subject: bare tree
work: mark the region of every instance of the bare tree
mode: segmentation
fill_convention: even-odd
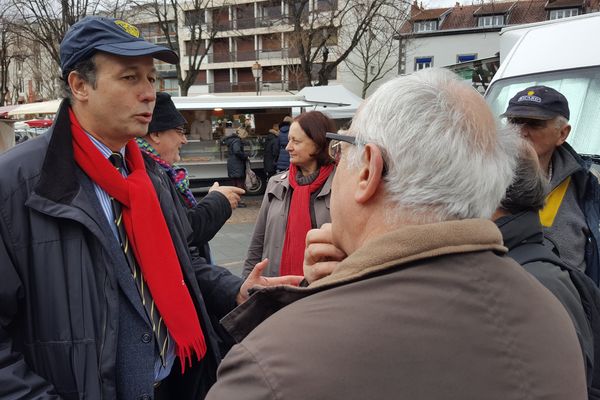
[[[349,71],[362,83],[361,96],[366,97],[368,89],[376,82],[382,79],[389,73],[395,70],[399,63],[399,43],[394,38],[399,34],[400,28],[406,17],[407,4],[395,1],[384,5],[374,17],[367,33],[360,38],[351,55],[347,57],[344,61]],[[354,23],[349,21],[350,27],[360,23],[362,16],[354,14]]]
[[[35,101],[50,99],[56,99],[62,96],[60,84],[59,86],[60,72],[56,67],[54,62],[51,58],[47,56],[45,49],[38,43],[30,43],[30,55],[24,61],[23,66],[26,70],[24,75],[30,79],[33,85],[32,90],[36,97],[28,100]]]
[[[15,36],[11,22],[11,11],[10,4],[3,0],[0,4],[0,106],[4,106],[8,95],[10,92],[10,88],[9,69],[14,56],[13,52]]]
[[[193,0],[189,1],[167,0],[153,0],[149,1],[136,2],[137,6],[148,16],[156,19],[163,36],[166,40],[166,45],[175,51],[183,57],[184,53],[180,49],[179,36],[189,37],[185,44],[185,71],[180,64],[176,64],[177,77],[180,90],[182,96],[187,96],[189,89],[195,83],[200,71],[200,65],[209,52],[219,28],[216,23],[212,23],[207,16],[213,10],[213,0]]]
[[[19,18],[19,31],[22,36],[32,42],[39,43],[54,61],[56,66],[60,66],[59,45],[69,27],[87,15],[97,15],[120,16],[128,3],[124,0],[51,0],[11,0]]]
[[[288,41],[288,46],[296,50],[304,79],[304,85],[327,85],[331,75],[337,68],[351,53],[373,24],[381,9],[394,0],[330,0],[290,0],[288,4],[289,9],[288,14],[289,22],[293,27],[293,31],[287,35]]]

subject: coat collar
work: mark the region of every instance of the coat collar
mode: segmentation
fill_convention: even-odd
[[[314,282],[310,287],[317,287],[353,281],[375,273],[379,273],[387,269],[419,260],[445,255],[489,250],[501,253],[508,251],[503,245],[501,233],[492,221],[483,219],[467,219],[469,220],[450,221],[421,225],[405,226],[369,241],[339,264],[331,275]]]
[[[285,193],[289,190],[290,186],[289,181],[289,169],[274,176],[272,179],[273,184],[268,186],[267,191],[268,194],[275,197],[279,200],[283,200]],[[335,174],[335,168],[325,182],[317,195],[317,198],[328,196],[330,194],[331,190],[332,181]]]
[[[76,165],[74,160],[70,122],[68,111],[70,106],[69,102],[66,98],[61,104],[50,132],[50,139],[47,151],[44,159],[40,178],[33,191],[41,197],[46,198],[57,203],[70,203],[79,191],[79,185],[76,175]]]
[[[502,244],[502,238],[499,230],[492,221],[481,219],[471,219],[416,226],[406,226],[386,234],[367,243],[339,264],[331,275],[314,282],[308,287],[277,286],[263,288],[255,292],[247,301],[236,308],[221,320],[221,324],[238,343],[264,320],[285,306],[313,294],[348,283],[365,279],[374,274],[385,273],[400,265],[437,256],[489,250],[504,254],[507,250]]]

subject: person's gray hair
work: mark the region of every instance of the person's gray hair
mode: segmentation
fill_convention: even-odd
[[[525,211],[532,211],[536,212],[543,208],[549,188],[548,181],[539,164],[539,161],[534,149],[526,141],[517,159],[517,165],[513,182],[508,188],[504,198],[501,202],[500,208],[513,215]]]
[[[561,129],[561,128],[569,123],[568,119],[563,116],[559,115],[560,116],[555,117],[555,124],[556,128]]]
[[[521,139],[513,128],[501,126],[482,99],[477,98],[478,93],[447,70],[432,68],[394,79],[381,86],[359,109],[349,130],[356,138],[357,146],[349,146],[348,161],[350,168],[358,166],[366,143],[373,143],[383,150],[388,170],[384,185],[395,213],[390,216],[409,215],[416,223],[425,223],[456,219],[477,218],[489,218],[498,206],[512,180],[515,166],[515,157]]]
[[[95,90],[96,86],[96,76],[97,70],[95,62],[95,56],[93,56],[80,61],[71,71],[67,71],[62,75],[65,76],[61,79],[62,87],[62,92],[63,98],[67,98],[72,104],[73,100],[72,92],[67,79],[70,72],[74,71],[74,72],[78,73],[83,80],[91,85]]]

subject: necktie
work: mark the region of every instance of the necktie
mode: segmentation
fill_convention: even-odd
[[[118,201],[111,197],[111,202],[118,234],[124,254],[139,292],[143,304],[152,325],[152,328],[155,335],[158,346],[159,354],[164,367],[165,363],[165,354],[168,347],[168,334],[167,329],[155,305],[150,292],[143,278],[143,274],[136,261],[132,249],[130,248],[122,217],[122,210],[121,205]],[[109,160],[121,174],[123,171],[123,156],[119,153],[113,153],[109,158]]]

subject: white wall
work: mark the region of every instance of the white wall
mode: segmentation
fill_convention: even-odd
[[[457,55],[470,54],[477,54],[478,59],[494,56],[499,50],[499,32],[486,32],[484,33],[475,33],[459,34],[408,39],[406,45],[406,73],[414,72],[415,68],[415,58],[433,56],[433,67],[441,67],[457,63]]]

